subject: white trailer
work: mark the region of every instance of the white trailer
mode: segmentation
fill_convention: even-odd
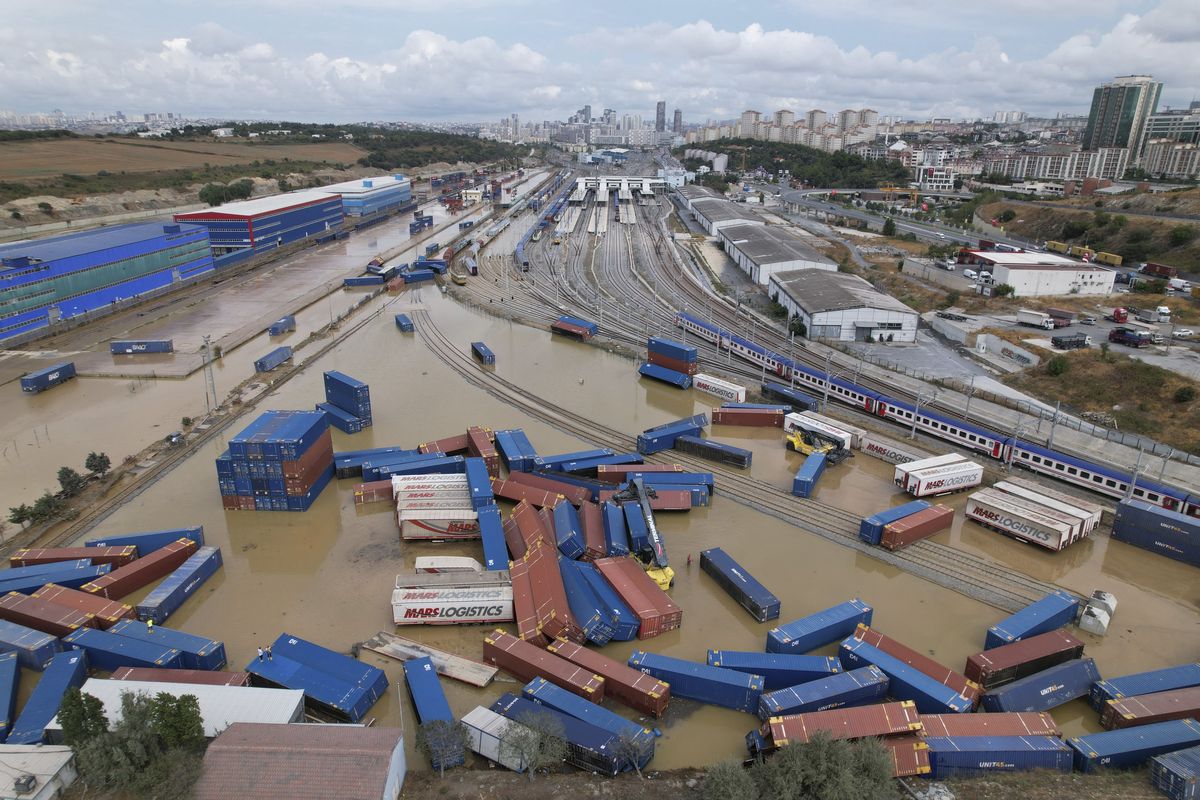
[[[1093,515],[1086,510],[1037,491],[1005,481],[1001,481],[993,484],[993,489],[1018,498],[1069,518],[1078,528],[1078,536],[1089,536],[1095,526],[1096,521]]]
[[[894,473],[894,483],[902,489],[907,489],[908,475],[912,472],[930,468],[944,466],[966,461],[965,457],[957,453],[949,453],[944,455],[925,458],[918,460],[897,464]]]
[[[460,487],[464,491],[469,491],[466,475],[450,475],[391,476],[393,495],[394,499],[399,493],[406,491],[435,490],[446,490]]]
[[[458,507],[465,501],[470,508],[470,493],[468,489],[459,487],[445,488],[434,487],[423,489],[405,489],[394,493],[398,505],[413,501],[442,502],[448,504],[447,507]]]
[[[470,557],[450,556],[425,556],[414,558],[414,572],[419,573],[427,573],[432,574],[458,572],[465,572],[478,574],[484,571],[483,566],[476,560]]]
[[[398,575],[392,595],[393,618],[396,625],[427,624],[488,624],[514,621],[512,581],[507,571],[486,571],[478,574],[460,572],[454,573]]]
[[[928,454],[922,452],[908,444],[903,444],[887,438],[872,432],[868,432],[860,438],[860,449],[863,453],[867,454],[891,464],[903,464],[928,458]]]
[[[423,509],[411,509],[397,512],[401,538],[406,540],[442,541],[480,538],[480,533],[477,512],[472,510],[450,509],[435,510]]]
[[[1052,317],[1047,313],[1024,309],[1018,310],[1016,320],[1017,324],[1049,330],[1054,329],[1054,323]]]
[[[983,478],[983,467],[975,462],[965,461],[958,463],[925,469],[909,473],[905,491],[918,498],[940,495],[959,491],[980,485]]]
[[[863,437],[867,436],[868,432],[864,429],[850,424],[838,419],[833,418],[811,411],[803,411],[801,415],[850,434],[852,445],[854,449],[861,449],[861,444]]]
[[[692,377],[692,386],[696,389],[718,397],[731,402],[745,403],[747,391],[746,387],[703,373],[698,373]]]
[[[504,740],[513,731],[524,727],[518,722],[510,720],[483,706],[478,706],[462,717],[461,721],[468,734],[467,746],[473,752],[491,761],[516,772],[523,772],[526,766],[502,745]]]
[[[1072,543],[1084,535],[1084,516],[1077,512],[1073,513],[1063,512],[1037,501],[993,487],[993,491],[997,491],[1003,497],[1004,501],[1013,506],[1069,526],[1070,532],[1070,538],[1064,545]]]
[[[1085,511],[1092,515],[1092,530],[1100,524],[1105,507],[1098,503],[1052,487],[1048,487],[1027,478],[1012,476],[1005,479],[1005,483],[1029,489],[1047,497],[1053,498]]]
[[[802,414],[790,413],[784,417],[784,433],[792,433],[798,430],[805,430],[818,433],[831,438],[842,443],[843,447],[848,450],[852,449],[853,436],[846,431]]]
[[[969,496],[965,510],[965,517],[991,529],[1046,548],[1057,552],[1070,543],[1070,526],[1014,505],[1000,492],[986,489]]]

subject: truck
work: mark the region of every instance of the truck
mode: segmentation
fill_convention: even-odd
[[[1067,327],[1075,321],[1075,312],[1069,310],[1056,308],[1048,308],[1047,312],[1050,316],[1056,328],[1063,327]]]
[[[1090,346],[1092,342],[1091,337],[1085,334],[1079,333],[1051,337],[1052,346],[1057,349],[1064,350],[1080,349]]]
[[[1120,324],[1126,323],[1128,320],[1128,309],[1124,307],[1117,307],[1112,310],[1112,313],[1105,315],[1105,320]]]
[[[1053,320],[1049,314],[1042,312],[1024,309],[1020,309],[1017,313],[1017,324],[1049,330],[1053,329],[1055,325]]]
[[[1163,322],[1169,324],[1171,316],[1169,307],[1162,306],[1152,309],[1139,309],[1136,314],[1136,319],[1141,322],[1152,324]]]
[[[1121,326],[1109,331],[1108,340],[1112,342],[1125,345],[1130,347],[1139,348],[1152,345],[1152,334],[1148,331],[1127,326]]]
[[[1156,263],[1148,262],[1143,265],[1140,271],[1143,275],[1151,276],[1155,278],[1167,280],[1178,277],[1178,269],[1175,267]]]

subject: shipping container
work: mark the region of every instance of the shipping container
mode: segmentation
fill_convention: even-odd
[[[898,700],[912,700],[922,713],[965,713],[973,710],[975,704],[954,690],[897,658],[864,641],[849,637],[839,646],[839,658],[844,669],[854,669],[869,665],[875,665],[889,677],[889,696]]]
[[[244,670],[250,672],[255,682],[304,691],[306,702],[325,713],[354,722],[360,721],[388,687],[387,675],[381,670],[283,632],[272,644],[273,659],[262,661],[252,660]]]
[[[1030,507],[1027,501],[1023,503],[1017,497],[992,489],[985,489],[971,495],[964,512],[964,517],[984,526],[1015,538],[1041,546],[1053,551],[1059,551],[1078,538],[1078,531],[1073,529],[1071,521],[1052,516],[1049,509]]]
[[[1200,520],[1190,516],[1137,500],[1123,500],[1118,505],[1112,532],[1113,538],[1127,543],[1194,566],[1200,566]]]
[[[639,555],[651,551],[651,546],[647,524],[642,512],[641,503],[625,501],[620,507],[625,517],[626,528],[629,537],[631,554]]]
[[[537,612],[537,604],[534,598],[527,567],[524,562],[518,560],[510,563],[509,572],[512,583],[514,599],[513,604],[515,621],[520,639],[536,646],[543,646],[548,638],[541,632]]]
[[[1083,658],[1070,660],[992,690],[983,695],[981,702],[983,709],[990,712],[1011,711],[1046,711],[1088,695],[1091,685],[1101,677],[1093,659]]]
[[[1200,661],[1167,668],[1101,680],[1093,685],[1089,698],[1089,703],[1096,711],[1102,711],[1108,701],[1127,697],[1168,691],[1196,686],[1200,686]]]
[[[765,398],[773,400],[778,400],[789,405],[791,412],[798,412],[819,407],[819,400],[793,387],[773,382],[762,382],[762,393]]]
[[[1163,692],[1122,698],[1108,702],[1101,713],[1101,725],[1107,729],[1124,728],[1176,719],[1200,719],[1200,687],[1191,687]]]
[[[354,276],[343,278],[343,288],[354,288],[378,285],[385,283],[385,279],[383,275],[369,275]]]
[[[19,687],[20,669],[16,653],[8,652],[0,654],[0,716],[0,742],[6,736],[15,718],[17,696]]]
[[[276,336],[295,331],[296,327],[295,317],[292,315],[286,315],[270,325],[268,331],[268,336]]]
[[[491,570],[478,573],[465,572],[423,573],[397,576],[392,596],[393,621],[397,625],[426,624],[489,624],[514,621],[512,580],[506,570]]]
[[[477,706],[461,718],[461,723],[467,732],[467,748],[489,761],[519,773],[524,771],[525,767],[520,758],[513,755],[503,743],[516,735],[516,731],[524,728],[520,724],[504,717],[488,708]]]
[[[830,429],[849,434],[851,438],[851,447],[855,450],[861,449],[862,439],[868,435],[868,431],[862,428],[841,420],[817,412],[813,410],[801,411],[801,415],[811,420],[815,423],[821,423]]]
[[[912,472],[937,467],[953,465],[967,461],[966,457],[958,453],[945,454],[897,464],[893,472],[893,482],[904,491],[907,486],[909,476]]]
[[[377,465],[370,462],[363,462],[362,475],[365,481],[382,480],[393,476],[406,475],[463,474],[465,470],[465,459],[461,456],[445,456],[431,454],[405,457],[405,461],[394,461]]]
[[[117,567],[130,563],[137,558],[137,548],[132,546],[121,546],[117,547],[88,547],[42,548],[37,549],[25,548],[19,549],[9,557],[10,567],[21,567],[48,564],[58,562],[71,562],[83,559],[89,559],[93,565],[108,564]]]
[[[636,768],[644,768],[654,755],[655,743],[654,732],[599,705],[583,699],[539,677],[531,680],[522,689],[522,695],[538,704],[555,710],[591,724],[616,736],[622,743],[622,748],[628,747],[636,751]],[[622,767],[630,770],[635,765],[627,764]]]
[[[558,564],[558,555],[552,546],[539,542],[522,558],[529,568],[530,583],[538,609],[538,618],[541,631],[549,638],[561,635],[568,639],[582,643],[586,640],[584,630],[572,615]]]
[[[162,340],[120,340],[110,342],[110,353],[114,355],[121,354],[162,354],[174,352],[173,341],[169,339]]]
[[[983,467],[975,462],[965,461],[960,463],[908,472],[905,491],[915,497],[923,497],[936,496],[961,491],[981,484],[983,476]]]
[[[1153,786],[1168,796],[1172,800],[1194,800],[1200,796],[1200,746],[1152,757],[1150,764],[1150,779]]]
[[[1039,506],[1078,521],[1079,536],[1088,536],[1100,521],[1101,514],[1037,490],[1030,489],[1022,485],[1006,481],[1001,481],[994,484],[992,489],[1033,504],[1035,512]]]
[[[57,714],[64,695],[69,688],[82,686],[86,678],[88,665],[86,653],[70,650],[54,656],[10,729],[6,742],[10,745],[35,745],[43,742],[46,729]]]
[[[413,284],[423,282],[431,281],[435,279],[435,273],[433,269],[419,268],[411,268],[401,274],[405,284]]]
[[[410,333],[415,331],[415,326],[411,318],[407,314],[399,313],[395,315],[394,319],[396,326],[401,332]]]
[[[827,423],[808,415],[808,411],[801,413],[790,413],[784,416],[783,430],[788,433],[799,431],[807,431],[816,433],[840,443],[845,450],[852,450],[853,435],[839,427]]]
[[[673,446],[676,450],[723,464],[745,469],[751,466],[753,455],[752,451],[712,440],[701,438],[697,436],[683,435],[677,437]]]
[[[925,739],[929,752],[931,769],[929,776],[933,781],[970,777],[995,773],[1044,769],[1069,773],[1072,768],[1072,749],[1056,737],[998,736],[966,737],[930,737]]]
[[[774,746],[783,747],[789,744],[802,744],[811,741],[815,734],[823,733],[832,739],[855,739],[886,736],[917,732],[921,730],[919,716],[913,703],[909,701],[874,704],[869,706],[843,708],[772,717],[767,723]]]
[[[287,461],[299,459],[328,432],[328,424],[323,414],[313,411],[287,410],[277,410],[263,413],[229,441],[229,452],[234,459]]]
[[[140,621],[129,620],[118,623],[110,629],[110,633],[148,643],[157,644],[178,650],[181,654],[179,667],[185,669],[210,670],[219,670],[226,666],[226,654],[223,642],[198,635],[160,626],[151,627]]]
[[[897,442],[874,432],[869,431],[860,438],[860,448],[861,452],[884,461],[890,464],[896,465],[924,459],[929,455],[909,444]]]
[[[829,677],[842,671],[838,660],[832,657],[723,650],[708,650],[707,661],[709,665],[764,677],[764,692],[770,692]]]
[[[682,610],[646,573],[640,563],[631,557],[609,557],[593,562],[603,577],[613,588],[616,593],[637,617],[639,622],[638,639],[646,639],[680,628],[682,619]]]
[[[74,609],[92,615],[95,619],[98,628],[107,629],[122,621],[136,617],[132,606],[86,592],[60,586],[49,582],[30,595],[30,597]]]
[[[250,673],[213,670],[148,668],[142,667],[121,667],[110,674],[110,680],[116,680],[159,683],[178,683],[204,685],[245,687],[250,686]]]
[[[859,538],[870,544],[877,545],[881,542],[884,526],[931,507],[927,501],[915,500],[876,513],[861,520],[859,530]]]
[[[434,722],[455,723],[454,717],[431,660],[427,657],[405,660],[402,665],[408,689],[413,702],[413,709],[419,724],[424,728]],[[461,747],[455,747],[453,742],[439,740],[436,736],[426,739],[432,767],[439,770],[461,765],[465,762]]]
[[[588,561],[607,556],[607,550],[605,539],[603,515],[599,504],[585,500],[579,504],[579,513],[585,549],[582,559]]]
[[[716,377],[712,375],[701,373],[697,373],[692,376],[692,384],[695,389],[715,396],[727,401],[744,402],[746,398],[746,387]]]
[[[65,636],[82,627],[98,628],[98,623],[91,614],[17,593],[10,593],[0,598],[0,619],[35,629],[59,637]]]
[[[219,547],[201,547],[169,575],[140,602],[136,605],[136,617],[142,621],[153,620],[157,625],[165,622],[170,615],[180,608],[189,597],[221,568],[223,562]]]
[[[518,724],[523,719],[536,719],[544,714],[558,722],[554,727],[561,726],[567,744],[565,762],[570,765],[594,774],[613,776],[621,771],[622,765],[618,752],[618,737],[591,724],[509,693],[504,693],[489,709]]]
[[[582,629],[587,640],[600,647],[612,640],[615,633],[615,624],[605,605],[580,573],[574,567],[575,562],[559,557],[559,569],[570,612],[575,621]]]
[[[857,598],[774,628],[767,635],[765,651],[773,653],[802,654],[841,640],[854,633],[859,624],[870,625],[873,609]]]
[[[507,568],[509,555],[504,536],[500,513],[497,505],[491,504],[479,508],[477,521],[481,540],[485,568],[489,571],[502,571]]]
[[[255,371],[259,373],[268,372],[273,370],[279,366],[293,358],[293,353],[291,348],[287,346],[280,346],[254,362]]]
[[[579,340],[589,340],[595,333],[585,327],[572,323],[561,318],[550,324],[550,332]]]
[[[880,542],[886,549],[897,550],[948,529],[953,522],[954,510],[944,505],[936,505],[886,525]]]
[[[364,426],[362,419],[331,403],[326,402],[315,404],[315,408],[327,415],[330,425],[347,434],[353,434],[361,432]]]
[[[486,365],[491,365],[495,364],[495,355],[486,344],[480,341],[471,342],[471,347],[472,353],[477,360]]]
[[[619,505],[612,502],[604,502],[601,506],[607,556],[614,557],[629,555],[630,547],[625,521],[624,513]]]
[[[34,671],[42,671],[54,656],[62,650],[58,637],[48,633],[5,620],[0,620],[0,653],[15,652],[21,666]]]
[[[782,428],[785,412],[780,408],[732,408],[723,406],[719,409],[714,409],[712,413],[712,424],[735,425],[749,427],[769,427]]]
[[[338,478],[343,479],[355,477],[361,477],[363,463],[382,456],[396,456],[400,457],[418,455],[417,450],[408,450],[396,447],[387,447],[335,453],[334,462]]]
[[[0,569],[0,581],[7,581],[28,578],[32,576],[55,572],[87,568],[92,566],[90,559],[83,558],[72,561],[60,562],[51,562],[21,567],[12,567]]]
[[[632,668],[599,652],[558,637],[545,646],[549,651],[605,679],[606,695],[642,713],[661,718],[665,713],[671,696],[669,685],[648,674]]]
[[[827,459],[824,453],[814,452],[807,456],[799,469],[794,476],[791,489],[791,493],[795,496],[809,499],[815,489],[816,483],[822,475],[827,463]]]
[[[498,629],[484,637],[483,661],[500,667],[521,681],[529,681],[536,677],[541,677],[593,703],[603,703],[605,683],[603,678],[560,657]]]
[[[592,590],[608,615],[614,630],[612,638],[617,641],[629,641],[636,638],[640,627],[639,619],[593,564],[581,562],[564,562],[568,567],[573,569],[582,577]]]
[[[578,462],[596,458],[601,458],[615,455],[615,451],[609,448],[597,448],[588,450],[540,456],[533,458],[531,469],[543,471],[565,471],[565,466],[573,462]]]
[[[711,495],[715,487],[714,475],[710,472],[644,472],[637,471],[628,473],[628,479],[641,478],[646,486],[652,488],[665,488],[701,486]]]
[[[558,550],[567,558],[576,559],[583,555],[585,548],[580,517],[574,505],[564,499],[553,507],[554,535]]]
[[[524,471],[532,469],[533,460],[537,455],[522,430],[503,430],[495,432],[495,444],[500,455],[506,466],[510,471]]]
[[[1063,630],[1056,630],[1034,636],[972,655],[967,660],[964,672],[967,677],[976,682],[985,690],[994,689],[1063,662],[1082,657],[1084,646],[1080,640]]]
[[[1054,630],[1074,622],[1078,615],[1080,607],[1080,599],[1074,595],[1062,590],[1056,590],[989,628],[983,648],[990,649],[1038,634]]]
[[[757,710],[763,690],[763,677],[748,674],[664,655],[635,650],[628,660],[628,665],[663,681],[670,686],[672,696],[692,699],[705,703],[753,713]]]
[[[688,376],[693,376],[699,372],[699,362],[689,362],[670,357],[663,354],[650,352],[647,355],[646,363]]]
[[[1162,722],[1070,738],[1066,742],[1074,751],[1074,766],[1079,772],[1092,773],[1102,768],[1125,769],[1140,767],[1154,756],[1195,747],[1200,744],[1200,721],[1189,719]]]
[[[1005,478],[1003,483],[1026,489],[1086,511],[1093,517],[1093,528],[1099,525],[1106,508],[1101,504],[1052,487],[1045,486],[1027,478],[1010,476]]]
[[[929,774],[930,770],[928,746],[916,733],[890,736],[880,740],[881,745],[887,750],[893,778],[923,776]]]
[[[1049,712],[1001,712],[994,713],[920,715],[924,736],[931,737],[1016,736],[1061,736],[1061,730]]]
[[[700,566],[702,571],[709,575],[728,593],[759,622],[763,622],[778,618],[780,613],[780,600],[719,547],[700,551]]]
[[[152,667],[169,669],[184,667],[181,651],[164,643],[152,643],[92,628],[81,628],[62,638],[64,649],[82,650],[86,653],[89,666],[98,670],[112,671],[122,666]],[[141,623],[133,622],[132,624],[144,627]]]
[[[63,362],[25,375],[20,378],[21,389],[25,392],[36,393],[46,390],[76,377],[76,369],[73,362]]]
[[[155,550],[160,549],[182,538],[190,539],[196,543],[198,547],[204,545],[203,526],[192,526],[192,527],[149,532],[119,535],[88,540],[83,543],[88,547],[108,547],[132,545],[136,547],[138,557],[144,557]]]
[[[31,594],[49,582],[68,588],[77,589],[108,573],[112,568],[110,564],[102,564],[92,567],[52,569],[39,575],[31,575],[21,578],[0,581],[0,595],[15,592],[23,594]],[[54,562],[44,566],[55,567],[78,562]],[[15,570],[4,570],[1,575]]]
[[[819,711],[852,706],[859,706],[882,702],[888,693],[889,678],[874,665],[837,673],[827,677],[764,693],[757,709],[758,716],[765,721],[775,716]]]
[[[190,539],[181,539],[176,542],[159,549],[129,564],[119,567],[90,583],[83,586],[82,590],[113,599],[119,599],[150,584],[182,566],[197,549],[196,542]]]
[[[649,363],[641,365],[638,371],[640,375],[674,386],[680,389],[688,389],[691,385],[691,377],[687,374]]]
[[[696,347],[661,337],[649,337],[647,341],[647,348],[648,352],[660,353],[669,357],[688,362],[694,362],[698,360],[698,351]]]
[[[865,642],[892,656],[950,688],[971,702],[973,706],[977,705],[981,691],[980,686],[965,676],[947,668],[925,654],[917,651],[874,629],[860,624],[852,636],[857,639]]]
[[[524,502],[534,506],[543,507],[553,507],[564,499],[562,495],[511,480],[492,479],[492,485],[493,496],[519,503]]]

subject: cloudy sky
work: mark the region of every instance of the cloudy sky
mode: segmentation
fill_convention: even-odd
[[[371,120],[482,121],[516,112],[526,119],[562,119],[584,104],[652,117],[656,99],[683,110],[687,122],[734,117],[743,110],[873,107],[883,115],[973,117],[1004,109],[1035,113],[1086,112],[1094,85],[1121,74],[1150,73],[1165,83],[1161,105],[1183,106],[1200,97],[1200,0],[783,0],[548,2],[524,0],[208,0],[197,3],[138,0],[0,0],[0,68],[0,109],[16,111],[173,111],[192,116],[340,121]]]

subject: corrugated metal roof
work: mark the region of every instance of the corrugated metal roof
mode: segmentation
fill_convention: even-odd
[[[40,744],[28,745],[2,744],[0,748],[0,760],[6,769],[0,770],[0,797],[19,797],[23,795],[15,790],[14,779],[23,773],[35,776],[39,792],[72,761],[74,753],[71,747]]]
[[[394,190],[399,187],[411,187],[411,180],[405,176],[397,174],[374,176],[336,183],[314,189],[315,192],[330,194],[355,195],[364,195],[386,190]]]
[[[764,220],[757,214],[749,210],[742,204],[738,204],[719,198],[704,198],[693,201],[692,206],[693,212],[711,222],[730,220],[744,220],[748,223],[766,224]]]
[[[25,256],[45,262],[154,239],[164,235],[164,226],[181,228],[179,232],[194,232],[204,230],[203,226],[180,224],[167,221],[158,221],[105,227],[40,239],[20,241],[0,244],[0,258],[11,258]]]
[[[1048,253],[1026,252],[977,251],[971,250],[970,254],[981,260],[992,264],[1008,266],[1031,265],[1053,266],[1088,267],[1089,265],[1078,260]]]
[[[176,215],[176,219],[182,221],[189,219],[202,219],[217,215],[241,217],[254,217],[294,207],[329,201],[331,198],[329,194],[318,190],[306,190],[230,203],[204,210]]]
[[[705,198],[719,198],[722,196],[708,187],[694,185],[686,185],[675,190],[683,197],[690,200]]]
[[[730,246],[742,253],[756,265],[774,264],[795,261],[809,261],[834,264],[806,243],[803,237],[787,227],[775,225],[735,225],[721,228],[721,236],[729,242]]]
[[[916,314],[914,310],[892,297],[876,290],[865,280],[852,274],[810,269],[785,271],[771,275],[770,282],[778,284],[781,290],[808,314],[831,311],[864,308],[904,312]]]

